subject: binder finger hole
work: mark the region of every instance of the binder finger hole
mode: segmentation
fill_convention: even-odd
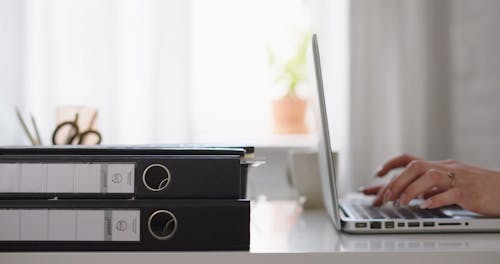
[[[177,220],[174,214],[169,211],[165,210],[158,210],[153,213],[150,217],[148,221],[148,228],[151,235],[155,238],[159,240],[166,240],[172,237],[175,233],[177,229]]]
[[[164,190],[168,185],[170,181],[171,176],[170,172],[167,167],[161,164],[151,164],[144,170],[142,180],[143,178],[143,183],[146,188],[152,191],[156,192]]]

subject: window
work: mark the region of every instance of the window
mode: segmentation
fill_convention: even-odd
[[[274,50],[285,53],[293,47],[294,38],[302,31],[319,32],[322,40],[326,69],[334,68],[333,74],[325,73],[328,84],[336,87],[335,95],[334,125],[342,130],[346,123],[347,63],[347,0],[338,1],[316,0],[190,0],[55,0],[45,1],[29,0],[19,1],[11,0],[2,2],[2,10],[15,10],[3,25],[10,28],[1,34],[2,42],[11,41],[20,49],[13,53],[6,49],[0,53],[10,55],[0,62],[3,68],[18,62],[19,78],[9,80],[5,98],[14,98],[5,109],[18,105],[24,114],[34,113],[46,144],[55,125],[55,110],[60,105],[89,105],[99,109],[99,127],[107,144],[212,142],[241,142],[250,143],[272,141],[278,137],[271,135],[272,118],[271,101],[283,92],[282,85],[274,83],[274,77],[268,62],[268,47],[272,46]],[[20,129],[13,128],[2,133],[10,133],[8,144],[27,143]],[[16,119],[12,118],[1,127],[9,126]]]
[[[195,140],[208,141],[219,141],[230,138],[234,140],[249,140],[253,137],[266,137],[272,133],[272,116],[271,101],[283,92],[279,84],[274,83],[274,78],[268,60],[268,49],[271,48],[276,51],[289,50],[295,46],[296,36],[302,32],[309,31],[308,10],[304,0],[266,0],[244,1],[221,0],[205,1],[192,1],[192,85],[193,129]]]

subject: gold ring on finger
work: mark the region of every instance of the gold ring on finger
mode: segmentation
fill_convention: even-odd
[[[447,175],[450,180],[451,189],[452,188],[454,188],[454,184],[455,176],[456,176],[455,172],[450,171]]]

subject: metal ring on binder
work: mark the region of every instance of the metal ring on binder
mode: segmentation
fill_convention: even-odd
[[[171,176],[170,172],[167,167],[161,164],[150,164],[144,171],[142,176],[142,180],[145,187],[150,190],[156,192],[161,191],[167,187],[170,181]],[[148,171],[154,167],[158,167],[163,169],[165,172],[164,179],[163,179],[159,182],[157,186],[150,186],[150,182],[149,184],[146,178]]]
[[[165,210],[158,210],[151,215],[148,220],[148,229],[151,235],[155,238],[159,240],[166,240],[172,237],[175,233],[177,229],[177,220],[174,214],[169,211]]]

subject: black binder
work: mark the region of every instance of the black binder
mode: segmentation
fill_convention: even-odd
[[[241,161],[246,150],[237,148],[164,148],[142,147],[32,147],[28,148],[0,148],[0,184],[0,198],[131,198],[230,198],[235,199],[242,198],[242,191],[246,182],[241,180],[248,166]],[[85,176],[86,184],[79,184]],[[86,182],[94,183],[90,188]]]
[[[0,200],[0,251],[138,251],[199,250],[248,250],[250,239],[249,229],[250,221],[250,202],[243,200],[85,200]]]
[[[239,156],[229,155],[222,156],[216,155],[157,155],[153,156],[117,155],[86,155],[78,156],[74,155],[58,156],[53,155],[25,156],[5,156],[0,156],[0,182],[2,182],[0,197],[5,198],[51,198],[55,197],[64,198],[173,198],[240,198],[241,187],[240,176],[241,169]]]
[[[99,145],[95,146],[75,145],[58,145],[56,146],[8,146],[0,147],[0,155],[236,155],[243,156],[254,153],[255,148],[250,146],[236,147],[221,147],[197,145]]]

